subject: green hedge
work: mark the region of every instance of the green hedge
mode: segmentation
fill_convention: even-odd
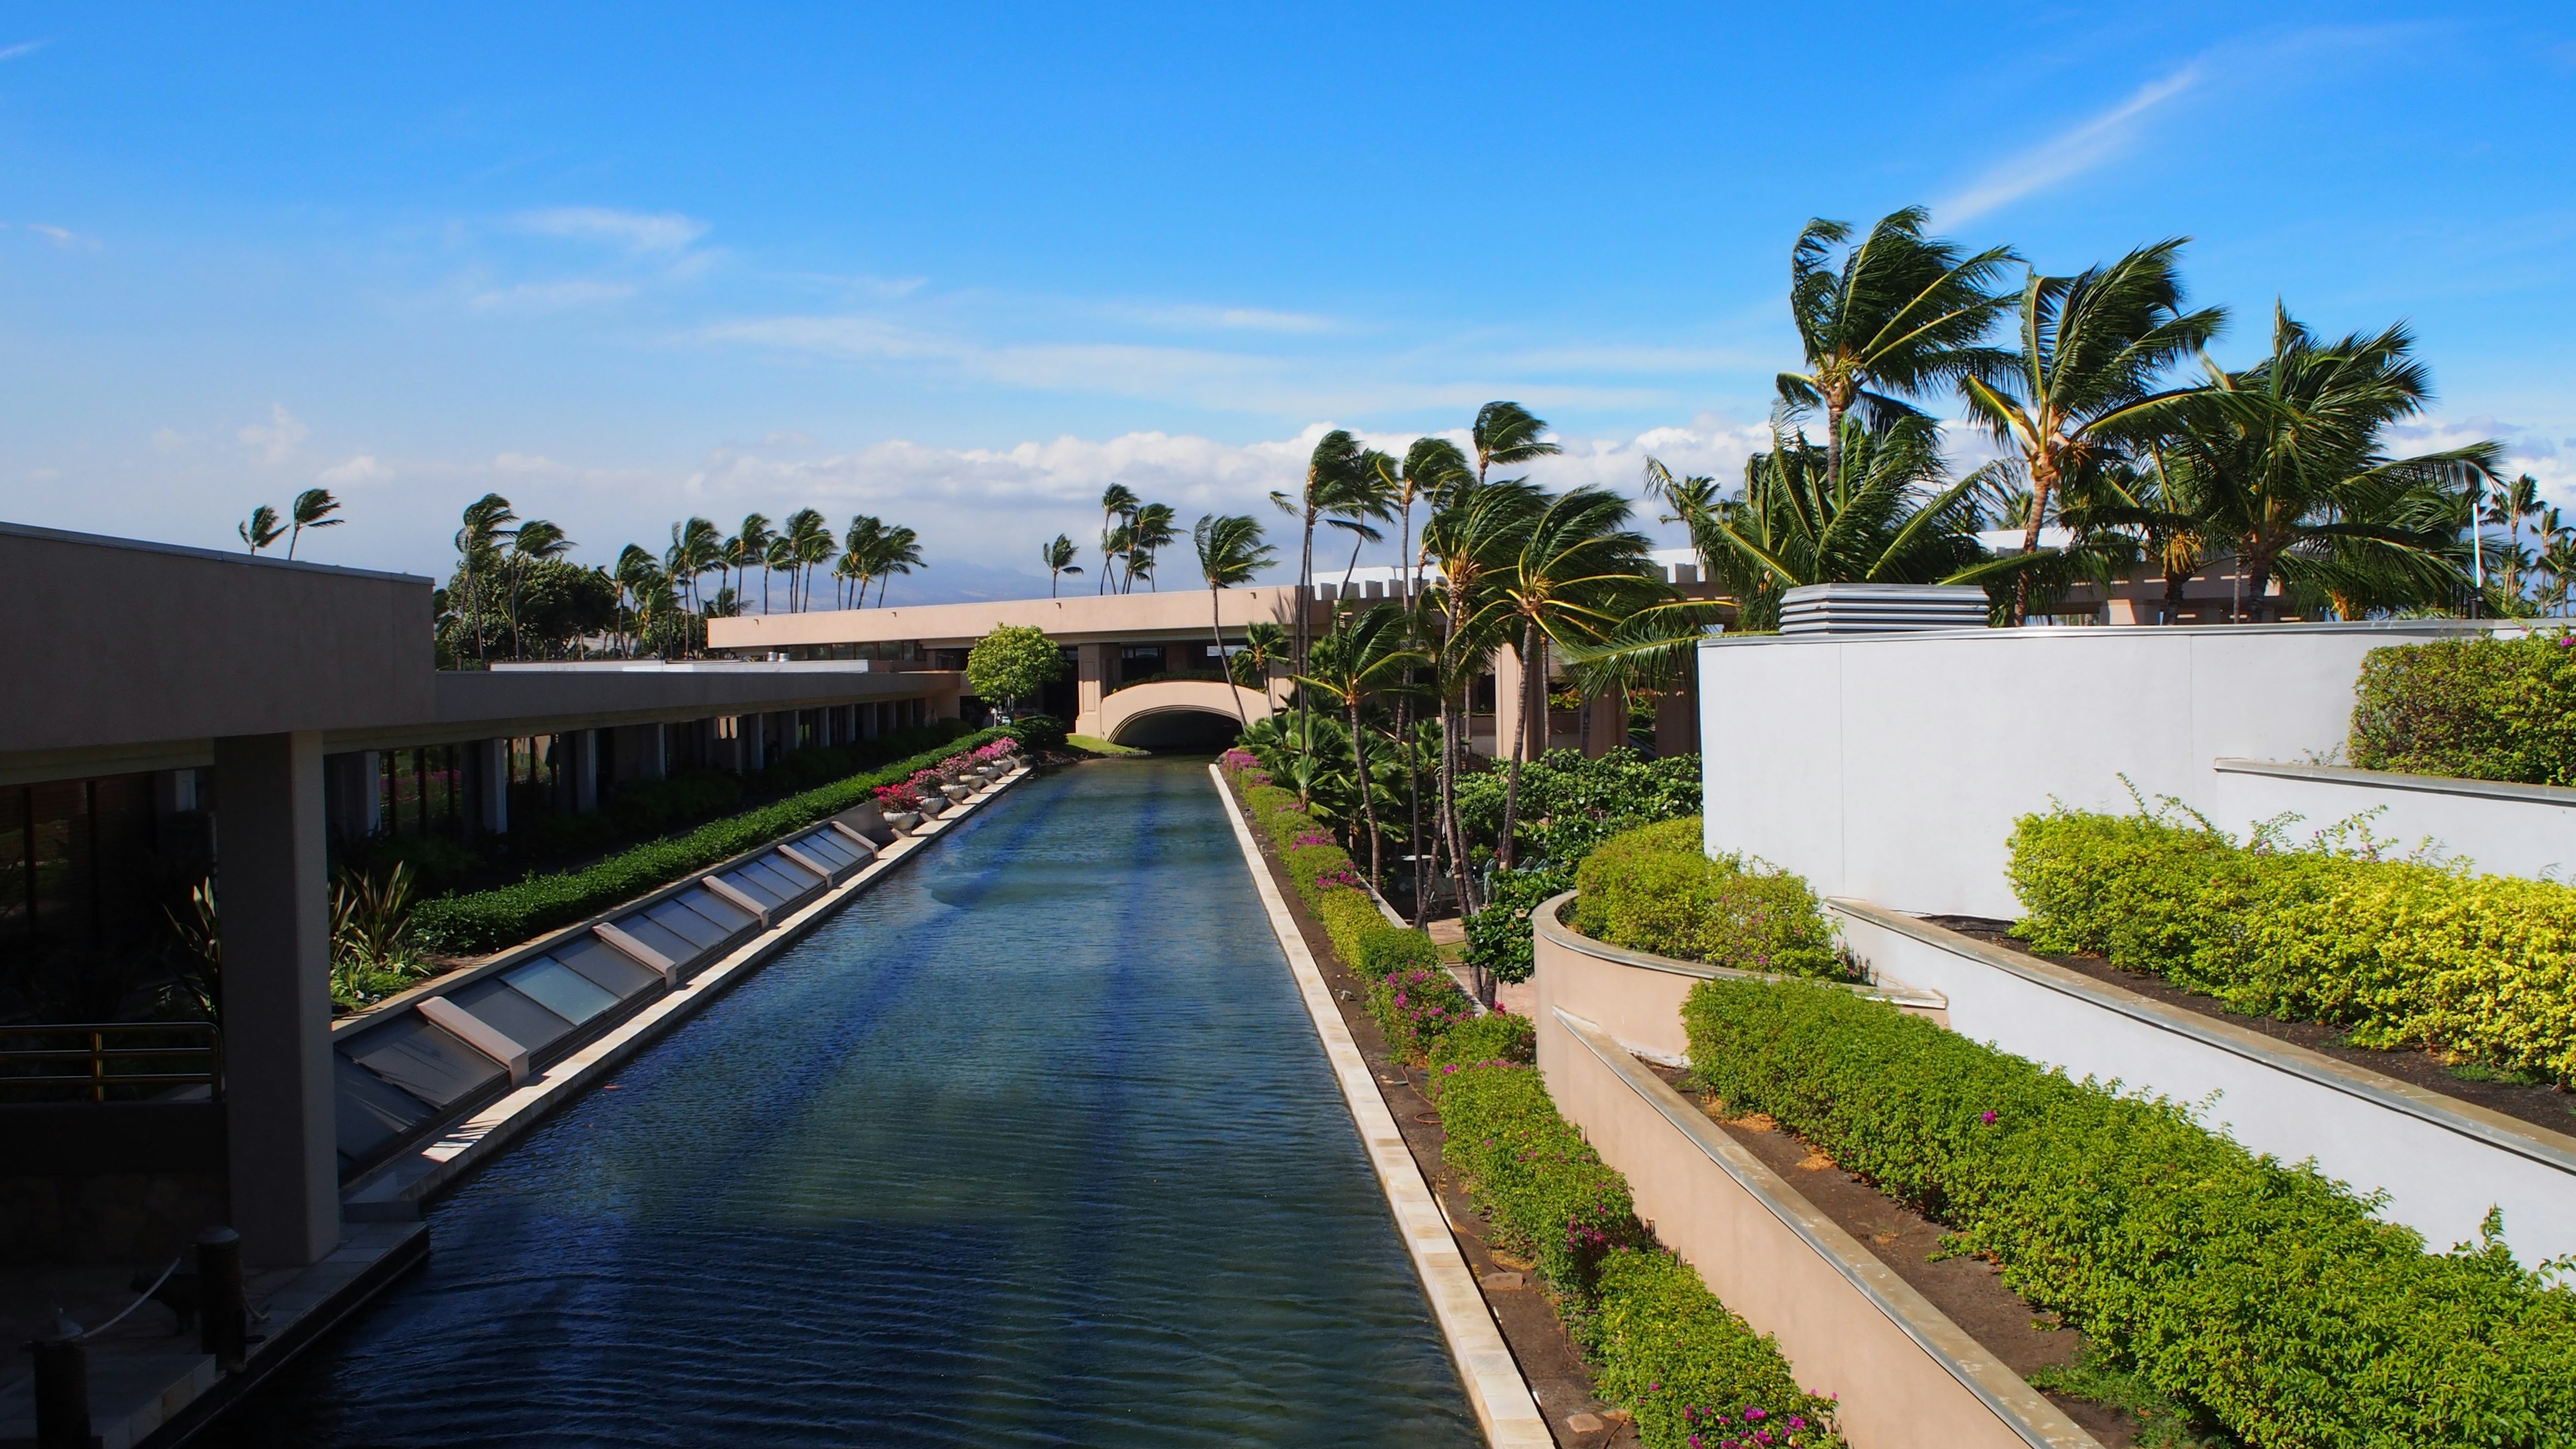
[[[510,886],[426,901],[411,916],[415,938],[428,948],[459,954],[488,952],[577,921],[868,800],[876,786],[895,783],[946,758],[1003,737],[1003,730],[972,733],[903,761],[810,790],[679,835],[626,850],[579,870],[536,875]]]
[[[1574,886],[1574,869],[1604,841],[1644,823],[1697,813],[1701,773],[1697,754],[1650,760],[1624,746],[1590,760],[1573,750],[1552,750],[1522,769],[1519,838],[1524,869],[1493,872],[1485,884],[1484,907],[1465,916],[1466,958],[1504,983],[1526,981],[1534,969],[1528,915],[1541,902]],[[1458,784],[1459,811],[1470,834],[1491,841],[1499,832],[1505,774],[1497,770],[1463,777]]]
[[[2576,786],[2576,635],[2554,632],[2515,640],[2469,639],[2375,649],[2366,655],[2358,679],[2348,754],[2362,768],[2534,784]]]
[[[2082,1330],[2095,1346],[2169,1395],[2202,1408],[2250,1446],[2576,1445],[2576,1294],[2519,1270],[2498,1240],[2436,1256],[2411,1231],[2374,1220],[2367,1203],[2308,1168],[2283,1167],[2195,1124],[2182,1106],[2116,1097],[1856,995],[1816,984],[1721,980],[1695,986],[1684,1011],[1695,1075],[1734,1110],[1766,1112],[1881,1190],[1948,1224],[1956,1251],[1992,1258],[2008,1286]]]
[[[1499,982],[1514,983],[1528,980],[1535,970],[1530,915],[1543,902],[1574,887],[1575,874],[1571,869],[1547,866],[1493,873],[1488,882],[1485,908],[1465,916],[1466,959],[1487,969]]]
[[[2506,877],[2474,876],[2423,864],[2335,853],[2248,847],[2207,826],[2063,810],[2021,818],[2011,837],[2010,879],[2030,915],[2014,929],[2039,951],[2096,953],[2127,969],[2151,972],[2241,1010],[2344,1024],[2357,1044],[2377,1047],[2422,1046],[2510,1071],[2540,1072],[2576,1085],[2576,886]]]
[[[1801,877],[1727,856],[1712,860],[1704,855],[1701,819],[1694,815],[1633,829],[1607,840],[1578,868],[1571,926],[1587,936],[1630,949],[1741,970],[1813,977],[1842,977],[1850,975],[1818,899]]]
[[[1642,1442],[1659,1449],[1711,1449],[1726,1443],[1838,1447],[1831,1400],[1803,1392],[1770,1337],[1756,1334],[1707,1290],[1694,1271],[1659,1248],[1637,1217],[1625,1182],[1555,1109],[1537,1072],[1527,1066],[1489,1063],[1453,1066],[1432,1079],[1445,1136],[1444,1161],[1466,1184],[1499,1247],[1535,1262],[1578,1341],[1597,1365],[1596,1389],[1633,1411]]]

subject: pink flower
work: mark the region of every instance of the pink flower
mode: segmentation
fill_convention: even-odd
[[[1981,1123],[1991,1125],[1998,1120],[1998,1113],[1991,1109],[1979,1113],[1979,1119]]]

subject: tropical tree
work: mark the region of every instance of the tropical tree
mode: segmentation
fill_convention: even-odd
[[[327,488],[315,487],[299,493],[292,504],[288,559],[293,560],[301,531],[341,525],[345,519],[333,516],[341,506]]]
[[[1434,513],[1453,492],[1476,475],[1462,451],[1445,437],[1427,436],[1415,440],[1391,475],[1382,478],[1400,517],[1399,554],[1405,570],[1404,597],[1409,600],[1419,592],[1419,556],[1414,546],[1410,516],[1417,501]],[[1388,454],[1375,454],[1382,476],[1389,465]]]
[[[1366,698],[1403,685],[1421,656],[1412,646],[1412,634],[1402,606],[1389,603],[1362,610],[1340,609],[1331,628],[1315,643],[1307,672],[1297,676],[1298,683],[1331,699],[1342,708],[1351,741],[1361,813],[1370,842],[1370,879],[1373,889],[1382,886],[1382,832],[1376,809],[1361,708]]]
[[[1137,507],[1126,528],[1127,559],[1126,570],[1130,590],[1135,577],[1143,577],[1152,583],[1157,551],[1176,541],[1175,512],[1168,504],[1146,503]]]
[[[1275,550],[1264,542],[1260,523],[1248,515],[1203,515],[1193,527],[1192,540],[1202,576],[1210,592],[1212,637],[1221,659],[1224,655],[1218,591],[1243,585],[1275,559]],[[1242,728],[1249,730],[1251,724],[1239,695],[1230,690]]]
[[[843,538],[844,554],[835,572],[855,580],[856,607],[865,607],[869,587],[880,564],[885,532],[884,521],[873,515],[860,514],[853,517]]]
[[[1462,912],[1470,906],[1465,835],[1458,816],[1456,786],[1476,681],[1485,673],[1508,629],[1508,620],[1486,606],[1519,556],[1521,544],[1549,503],[1547,495],[1520,478],[1467,484],[1454,490],[1424,525],[1423,552],[1436,563],[1440,582],[1416,607],[1438,616],[1439,649],[1433,660],[1434,684],[1440,702],[1443,748],[1439,772],[1440,834],[1445,843]]]
[[[2225,323],[2223,308],[2188,311],[2176,259],[2187,238],[2176,238],[2132,251],[2115,263],[2070,277],[2031,275],[2013,305],[2018,345],[2005,368],[1990,377],[1971,373],[1960,379],[1970,416],[2016,454],[2015,464],[2029,491],[2023,554],[2035,556],[2050,504],[2062,488],[2083,497],[2101,468],[2129,458],[2175,428],[2198,389],[2165,384],[2169,368],[2202,351]],[[2017,575],[2013,622],[2027,618],[2030,573]]]
[[[2480,525],[2505,529],[2504,570],[2504,593],[2508,599],[2519,600],[2524,592],[2524,573],[2533,567],[2534,555],[2523,547],[2523,530],[2543,517],[2546,506],[2539,493],[2539,485],[2532,475],[2524,473],[2511,482],[2486,493],[2479,517]],[[2549,533],[2544,526],[2539,533],[2539,542],[2545,547]]]
[[[453,538],[459,557],[457,617],[472,626],[476,658],[483,658],[486,649],[485,610],[482,597],[500,571],[500,543],[508,538],[518,520],[508,500],[495,492],[488,493],[463,509],[460,528]]]
[[[887,529],[875,550],[872,571],[878,582],[878,603],[881,608],[892,577],[899,575],[908,576],[915,567],[926,567],[916,531],[908,526],[895,526]]]
[[[748,594],[748,572],[755,567],[763,569],[762,612],[768,613],[768,561],[771,549],[777,537],[768,518],[759,512],[745,515],[738,534],[724,545],[725,561],[738,573],[738,592]]]
[[[2385,450],[2387,430],[2422,411],[2430,396],[2429,380],[2404,326],[2322,342],[2276,306],[2271,354],[2251,369],[2231,373],[2212,368],[2209,390],[2160,452],[2168,464],[2194,478],[2208,529],[2234,552],[2255,619],[2270,619],[2269,582],[2277,572],[2291,593],[2327,600],[2344,618],[2363,618],[2373,609],[2444,602],[2464,584],[2461,532],[2475,525],[2471,496],[2496,474],[2503,451],[2493,440],[2399,459]]]
[[[1974,583],[2006,566],[1986,559],[1975,535],[1980,523],[1977,494],[1995,481],[1991,468],[1946,483],[1937,423],[1910,412],[1874,429],[1859,415],[1846,415],[1839,450],[1817,448],[1801,433],[1774,436],[1774,447],[1747,460],[1743,489],[1733,498],[1712,499],[1705,479],[1675,479],[1658,460],[1647,461],[1649,487],[1687,527],[1709,577],[1735,599],[1743,628],[1777,628],[1781,597],[1788,588],[1827,583]]]
[[[1101,550],[1103,569],[1097,587],[1098,592],[1106,593],[1113,582],[1114,562],[1128,551],[1126,539],[1113,537],[1117,520],[1132,514],[1141,501],[1134,491],[1115,481],[1104,490],[1101,500],[1103,515]]]
[[[1508,465],[1562,453],[1561,445],[1543,439],[1548,425],[1515,401],[1497,401],[1486,403],[1479,411],[1471,428],[1471,443],[1475,454],[1477,482],[1486,482],[1489,468],[1496,463]]]
[[[682,591],[693,610],[697,599],[697,581],[704,574],[719,567],[722,544],[721,532],[711,520],[695,516],[671,526],[670,543],[664,555],[664,565],[676,588]]]
[[[1610,637],[1632,616],[1671,597],[1650,568],[1648,538],[1629,527],[1630,504],[1606,490],[1585,486],[1551,499],[1530,522],[1507,566],[1494,574],[1489,595],[1466,629],[1516,630],[1522,669],[1518,740],[1507,764],[1504,823],[1497,856],[1503,868],[1513,867],[1520,767],[1533,739],[1545,740],[1549,644],[1580,646]]]
[[[255,507],[248,519],[237,525],[237,533],[254,557],[288,532],[274,507],[263,504]]]
[[[1367,451],[1349,431],[1337,429],[1325,433],[1313,447],[1301,489],[1296,494],[1274,491],[1269,496],[1274,505],[1300,520],[1299,596],[1294,623],[1294,654],[1296,667],[1302,670],[1312,633],[1309,603],[1313,593],[1313,536],[1320,521],[1333,517],[1357,522],[1368,507],[1363,500],[1375,496],[1368,474]]]
[[[1924,235],[1928,211],[1917,205],[1883,217],[1856,246],[1849,222],[1810,220],[1792,250],[1790,306],[1804,355],[1805,371],[1779,373],[1776,384],[1783,404],[1794,413],[1821,407],[1825,414],[1827,478],[1839,478],[1844,417],[1855,411],[1874,428],[1917,413],[1902,397],[1976,378],[1998,378],[2010,362],[2007,353],[1981,345],[2008,296],[1994,286],[2014,254],[2000,246],[1967,257],[1957,245]],[[1846,247],[1837,266],[1836,247]]]
[[[1229,658],[1228,671],[1234,683],[1257,690],[1266,691],[1270,676],[1288,659],[1289,641],[1288,631],[1278,624],[1267,621],[1255,621],[1247,624],[1245,642],[1240,651]]]
[[[1059,576],[1066,573],[1079,574],[1084,570],[1073,561],[1078,555],[1078,548],[1067,535],[1060,532],[1052,541],[1042,545],[1041,558],[1050,575],[1050,598],[1057,596]]]
[[[513,533],[506,568],[509,585],[507,616],[513,658],[522,657],[521,606],[532,569],[538,564],[561,559],[574,545],[561,528],[546,520],[532,519],[520,523]]]
[[[621,552],[610,574],[621,591],[621,606],[635,626],[628,645],[630,655],[639,651],[642,643],[639,617],[644,596],[654,588],[667,586],[665,573],[652,554],[641,546],[629,543]]]
[[[785,520],[780,537],[783,556],[789,572],[790,612],[802,612],[810,596],[810,573],[813,566],[831,561],[835,551],[835,542],[822,513],[812,507],[796,510]]]

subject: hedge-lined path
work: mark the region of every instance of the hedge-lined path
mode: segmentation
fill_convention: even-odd
[[[1435,1108],[1414,1083],[1418,1072],[1394,1058],[1366,1004],[1367,984],[1341,961],[1323,927],[1296,890],[1271,841],[1256,827],[1251,833],[1267,869],[1334,998],[1346,1026],[1371,1068],[1417,1166],[1431,1185],[1556,1443],[1566,1449],[1602,1449],[1639,1443],[1633,1424],[1593,1392],[1591,1373],[1547,1297],[1522,1262],[1498,1258],[1487,1243],[1489,1228],[1443,1161],[1444,1134]],[[1223,785],[1231,808],[1242,814],[1241,800]]]
[[[432,1263],[255,1404],[222,1441],[240,1445],[755,1444],[781,1449],[868,1444],[1372,1445],[1464,1449],[1477,1439],[1457,1382],[1231,839],[1200,765],[1150,760],[1091,763],[1018,784],[732,992],[432,1208]]]

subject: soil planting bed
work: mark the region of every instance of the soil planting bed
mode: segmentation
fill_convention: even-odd
[[[1642,1064],[1690,1098],[1733,1138],[1851,1235],[2008,1368],[2026,1378],[2039,1370],[2072,1366],[2082,1354],[2083,1336],[2005,1288],[1995,1267],[1984,1258],[1940,1255],[1947,1229],[1886,1196],[1765,1115],[1733,1116],[1689,1084],[1688,1072],[1641,1060]],[[2045,1395],[2107,1449],[2132,1449],[2140,1443],[2136,1422],[2126,1410],[2048,1390]]]
[[[2554,1085],[2466,1078],[2437,1053],[2416,1049],[2376,1049],[2350,1045],[2342,1028],[2322,1022],[2287,1020],[2233,1011],[2218,999],[2182,989],[2155,975],[2124,970],[2095,955],[2043,955],[2007,933],[2012,922],[1972,916],[1925,916],[1923,920],[2017,954],[2055,964],[2168,1005],[2264,1035],[2464,1102],[2564,1134],[2576,1134],[2576,1095]]]
[[[1488,1228],[1442,1160],[1443,1133],[1436,1108],[1418,1088],[1419,1073],[1392,1058],[1381,1031],[1365,1006],[1365,983],[1340,960],[1256,822],[1252,830],[1261,855],[1293,917],[1421,1172],[1433,1187],[1455,1237],[1557,1444],[1566,1449],[1597,1449],[1638,1444],[1637,1433],[1624,1414],[1594,1395],[1589,1369],[1526,1262],[1496,1253],[1487,1241]],[[1228,787],[1228,806],[1241,814],[1241,803]],[[1574,1428],[1568,1420],[1587,1420],[1596,1427]]]

